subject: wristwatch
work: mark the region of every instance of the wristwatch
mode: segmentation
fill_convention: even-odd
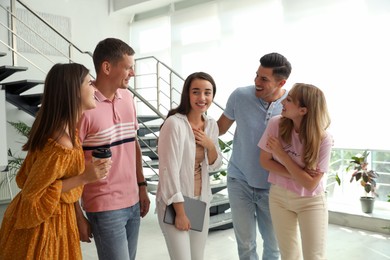
[[[138,186],[140,187],[141,186],[147,186],[147,182],[145,181],[141,182],[138,182]]]

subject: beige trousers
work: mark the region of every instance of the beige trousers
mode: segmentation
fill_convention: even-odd
[[[272,221],[278,242],[282,260],[321,260],[326,259],[326,244],[328,224],[328,212],[325,192],[313,197],[303,197],[286,189],[276,185],[272,185],[270,191],[269,202]]]

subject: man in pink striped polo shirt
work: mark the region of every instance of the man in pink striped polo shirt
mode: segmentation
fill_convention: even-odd
[[[142,153],[136,136],[138,125],[133,97],[127,88],[131,77],[134,76],[134,50],[124,42],[118,39],[108,38],[98,43],[93,54],[93,59],[97,77],[94,84],[96,88],[95,96],[97,107],[89,113],[84,113],[80,123],[79,132],[85,154],[86,164],[92,160],[91,151],[97,148],[110,148],[112,152],[112,166],[106,178],[89,185],[85,185],[82,197],[82,206],[86,213],[88,220],[84,216],[80,208],[77,209],[78,221],[81,241],[88,242],[93,235],[97,249],[99,259],[120,260],[135,259],[139,232],[140,218],[145,216],[148,212],[150,203],[142,170]]]

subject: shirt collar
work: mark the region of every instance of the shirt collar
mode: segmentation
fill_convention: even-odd
[[[94,95],[96,100],[100,102],[106,101],[110,101],[112,100],[108,100],[98,89],[96,89]],[[114,99],[122,99],[122,95],[117,89],[115,93]]]

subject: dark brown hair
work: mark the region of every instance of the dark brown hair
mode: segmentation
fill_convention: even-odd
[[[211,83],[213,88],[213,98],[215,97],[216,91],[216,85],[214,79],[208,74],[204,72],[196,72],[191,74],[186,78],[186,79],[184,83],[182,92],[181,96],[181,100],[179,105],[176,109],[171,109],[168,113],[167,118],[172,115],[179,113],[180,113],[184,115],[190,114],[189,113],[191,109],[190,100],[190,90],[191,84],[193,80],[198,79],[205,80]]]
[[[286,80],[288,79],[291,73],[292,69],[292,67],[289,61],[283,55],[273,52],[275,53],[270,53],[265,55],[260,59],[260,63],[262,67],[267,68],[272,68],[274,77],[279,80],[285,79]]]
[[[69,130],[69,135],[73,145],[75,146],[77,122],[81,114],[81,93],[80,89],[85,77],[89,74],[89,70],[81,64],[73,63],[69,64],[56,64],[49,71],[45,80],[43,96],[41,106],[38,112],[35,120],[30,131],[27,143],[23,146],[23,150],[28,151],[42,150],[48,139],[49,138],[54,138],[54,135],[60,136],[64,133],[67,126]]]
[[[98,43],[94,51],[93,56],[93,60],[96,73],[98,74],[101,66],[104,61],[107,61],[113,64],[115,64],[120,61],[124,55],[134,56],[135,52],[128,44],[119,39],[113,38],[106,38]]]

